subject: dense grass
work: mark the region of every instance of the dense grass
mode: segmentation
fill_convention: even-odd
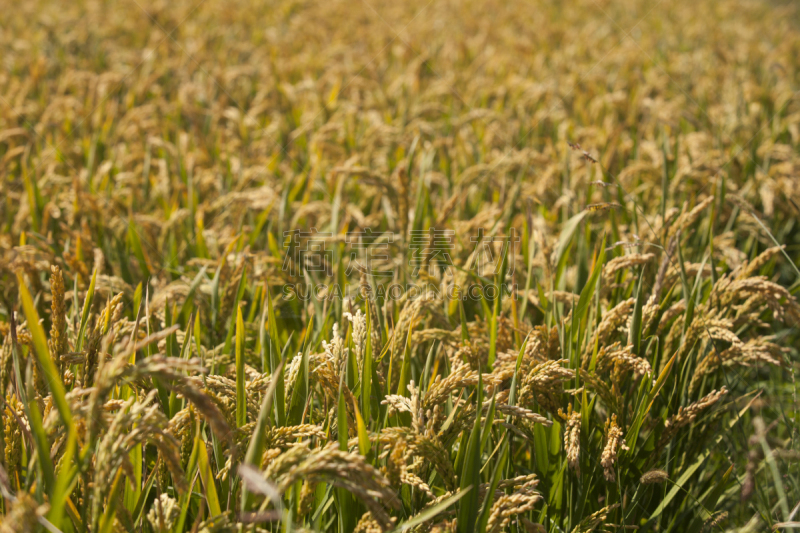
[[[2,531],[396,531],[521,532],[784,530],[796,523],[800,488],[797,400],[800,176],[800,14],[795,6],[741,1],[454,2],[130,1],[4,3],[0,26],[0,339]]]

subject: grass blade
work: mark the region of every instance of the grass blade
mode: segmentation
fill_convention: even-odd
[[[241,308],[237,306],[236,325],[235,357],[236,369],[236,417],[238,426],[242,427],[247,424],[247,414],[245,390],[244,353],[244,326]]]
[[[301,424],[306,404],[308,392],[308,361],[311,342],[311,336],[313,332],[313,324],[314,320],[312,315],[305,333],[304,344],[300,365],[294,383],[287,421],[288,426]]]
[[[477,416],[468,440],[460,480],[460,491],[474,489],[463,498],[459,506],[457,527],[459,533],[474,533],[476,525],[478,512],[478,488],[480,484],[480,465],[481,417]],[[483,385],[480,371],[477,392],[476,413],[482,413]]]

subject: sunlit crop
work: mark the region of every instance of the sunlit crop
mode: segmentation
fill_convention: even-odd
[[[800,251],[800,9],[777,1],[448,1],[122,0],[38,1],[4,4],[0,24],[0,458],[0,532],[432,532],[487,533],[784,531],[800,524],[800,452],[797,390]]]

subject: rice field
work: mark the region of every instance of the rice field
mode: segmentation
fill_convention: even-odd
[[[1,2],[0,68],[0,532],[389,532],[526,533],[776,531],[800,529],[800,452],[797,373],[800,312],[800,5],[776,1],[530,0],[305,1],[301,0],[104,0]]]

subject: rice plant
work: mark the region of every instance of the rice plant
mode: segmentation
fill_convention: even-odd
[[[794,3],[739,1],[649,3],[637,0],[558,2],[436,1],[299,2],[292,0],[73,2],[36,1],[19,5],[6,2],[0,28],[3,71],[0,75],[0,400],[0,532],[439,532],[782,531],[800,527],[800,453],[797,387],[799,302],[800,14]]]

